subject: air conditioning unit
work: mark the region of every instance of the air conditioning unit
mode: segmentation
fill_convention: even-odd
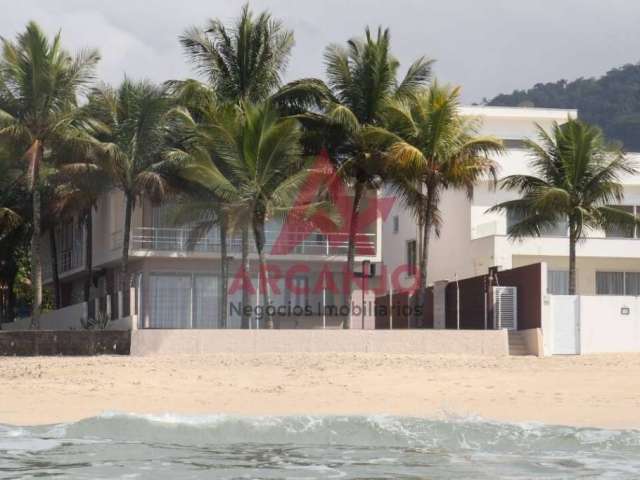
[[[494,328],[497,329],[517,330],[517,287],[505,286],[493,286],[493,306]]]

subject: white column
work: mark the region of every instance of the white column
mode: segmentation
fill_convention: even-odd
[[[442,280],[434,283],[433,289],[434,329],[442,329],[446,328],[446,287],[449,282],[446,280]]]

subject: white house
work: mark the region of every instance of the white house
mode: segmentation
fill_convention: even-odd
[[[439,238],[432,237],[427,272],[428,282],[464,278],[486,273],[489,267],[496,266],[503,270],[543,261],[548,265],[548,289],[551,294],[568,293],[568,259],[569,247],[566,223],[559,225],[542,237],[511,241],[507,235],[509,223],[516,220],[503,213],[486,213],[489,208],[501,202],[517,198],[517,193],[494,189],[488,180],[477,186],[471,199],[462,191],[449,190],[443,196],[440,206],[443,223]],[[577,293],[584,295],[640,295],[640,232],[590,231],[587,240],[577,246]],[[528,138],[536,140],[536,124],[548,129],[554,122],[561,123],[577,115],[577,111],[532,108],[486,107],[463,107],[462,114],[478,118],[482,125],[480,133],[495,136],[505,141],[506,152],[495,159],[500,166],[499,178],[514,174],[530,173],[528,152],[523,149],[522,141]],[[383,261],[390,268],[400,264],[415,262],[415,254],[418,235],[416,221],[401,204],[397,203],[382,227]],[[640,214],[640,176],[624,178],[625,207]]]
[[[146,198],[136,206],[133,214],[129,253],[129,272],[134,277],[137,311],[137,328],[261,328],[260,314],[253,308],[250,325],[241,325],[241,289],[233,287],[240,284],[241,234],[228,239],[228,257],[230,268],[228,318],[227,325],[221,325],[221,260],[219,231],[215,227],[192,247],[188,243],[191,227],[173,225],[170,205],[154,205]],[[266,250],[271,270],[271,296],[273,305],[291,307],[276,313],[276,324],[281,328],[340,328],[347,315],[353,314],[344,298],[342,284],[347,251],[347,233],[299,232],[288,230],[284,239],[279,237],[282,226],[274,221],[267,226]],[[92,288],[91,298],[111,297],[111,311],[115,311],[118,292],[124,221],[124,198],[121,192],[113,191],[100,198],[93,220],[93,268],[96,287]],[[87,274],[85,256],[85,226],[77,219],[58,226],[56,231],[59,273],[62,295],[62,307],[82,304],[83,286]],[[381,259],[381,220],[376,220],[363,227],[357,238],[356,262],[380,263]],[[250,237],[251,307],[261,305],[257,256],[252,234]],[[48,241],[42,241],[45,286],[52,288],[52,275]],[[371,312],[361,313],[357,310],[351,324],[353,328],[372,328],[373,317]],[[278,240],[292,246],[288,252],[274,255],[270,252]],[[354,298],[361,299],[363,294],[355,288]],[[365,208],[376,195],[370,195],[364,202]],[[326,278],[330,274],[335,286]]]

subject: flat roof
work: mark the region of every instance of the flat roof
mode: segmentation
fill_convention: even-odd
[[[536,119],[565,120],[568,118],[578,118],[578,109],[572,109],[539,108],[529,107],[516,107],[494,106],[462,106],[461,111],[462,115],[475,116],[479,116],[499,118],[523,118]]]

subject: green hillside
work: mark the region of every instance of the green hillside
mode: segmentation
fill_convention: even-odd
[[[501,94],[489,101],[487,105],[502,106],[528,106],[558,108],[577,108],[581,119],[599,125],[604,131],[608,138],[621,141],[628,151],[640,151],[640,64],[628,65],[613,69],[600,78],[581,78],[569,82],[565,80],[550,83],[538,84],[527,90],[516,90],[510,94]]]

